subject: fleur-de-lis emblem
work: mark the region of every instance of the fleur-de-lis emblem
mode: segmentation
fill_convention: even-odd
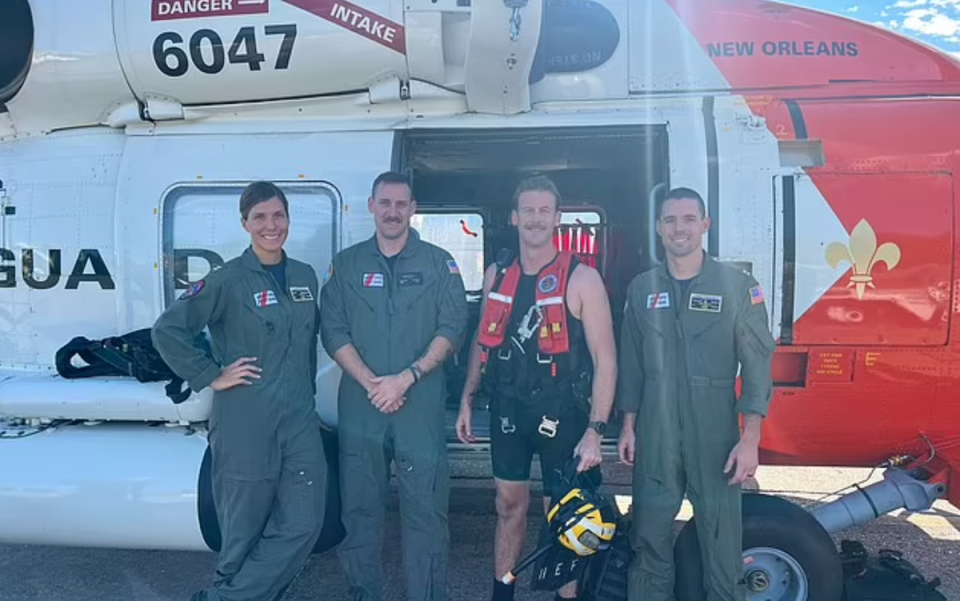
[[[864,219],[859,222],[853,230],[850,236],[849,245],[845,246],[841,243],[835,242],[828,246],[825,253],[826,259],[831,267],[835,268],[842,262],[847,262],[853,267],[853,273],[846,287],[855,286],[858,299],[862,300],[866,287],[875,288],[871,272],[876,265],[881,262],[885,263],[888,270],[894,269],[900,261],[901,251],[896,243],[888,242],[878,246],[875,232],[871,225]]]

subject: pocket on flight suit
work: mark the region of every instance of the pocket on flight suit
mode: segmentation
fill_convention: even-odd
[[[436,291],[439,281],[435,273],[428,271],[398,273],[398,295],[396,299],[400,319],[393,323],[399,323],[401,328],[399,339],[404,341],[409,356],[402,358],[404,362],[411,362],[417,359],[423,348],[430,343],[438,326],[440,306]]]
[[[716,478],[723,478],[723,468],[732,449],[739,437],[739,417],[736,411],[735,378],[712,378],[701,376],[691,376],[690,381],[690,388],[692,399],[692,409],[697,414],[694,419],[696,444],[700,447],[696,456],[700,458],[704,469],[708,470]]]

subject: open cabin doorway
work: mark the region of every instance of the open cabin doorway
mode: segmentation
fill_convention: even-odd
[[[424,239],[446,249],[457,259],[467,290],[469,309],[469,336],[471,344],[480,318],[483,272],[494,262],[497,252],[505,246],[518,253],[518,235],[510,221],[514,191],[520,180],[533,175],[548,175],[561,193],[562,224],[553,238],[558,249],[575,251],[584,263],[600,271],[610,300],[615,339],[618,346],[626,289],[634,277],[654,264],[649,254],[652,227],[649,210],[655,194],[663,194],[668,187],[667,131],[664,125],[483,130],[421,130],[402,133],[397,167],[411,175],[419,211],[412,223]],[[467,343],[448,364],[447,431],[450,444],[457,445],[455,426],[471,346]],[[473,406],[473,431],[481,443],[488,443],[490,418],[487,404],[478,399]],[[619,433],[620,417],[613,413],[605,438],[614,443]]]

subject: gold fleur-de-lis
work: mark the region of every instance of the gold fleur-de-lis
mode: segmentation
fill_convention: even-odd
[[[901,251],[896,243],[888,242],[878,246],[875,231],[864,218],[856,226],[850,235],[849,246],[838,242],[831,243],[826,249],[825,254],[827,262],[834,268],[844,261],[852,265],[853,271],[847,286],[855,286],[858,299],[862,300],[866,287],[875,288],[871,272],[876,265],[881,262],[886,264],[888,271],[894,269],[900,261]]]

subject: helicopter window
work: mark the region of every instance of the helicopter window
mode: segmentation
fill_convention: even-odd
[[[411,226],[418,231],[422,239],[447,250],[457,262],[467,291],[482,291],[484,268],[484,238],[483,234],[484,222],[482,215],[474,212],[421,212],[414,215],[411,220]]]
[[[177,186],[170,191],[163,203],[164,298],[167,305],[191,285],[228,260],[241,254],[250,243],[250,236],[241,226],[237,202],[245,185],[231,183]],[[290,256],[311,265],[322,283],[338,244],[338,230],[336,226],[340,200],[333,189],[318,183],[276,181],[277,185],[284,191],[289,203],[290,221],[288,236],[284,248]]]

